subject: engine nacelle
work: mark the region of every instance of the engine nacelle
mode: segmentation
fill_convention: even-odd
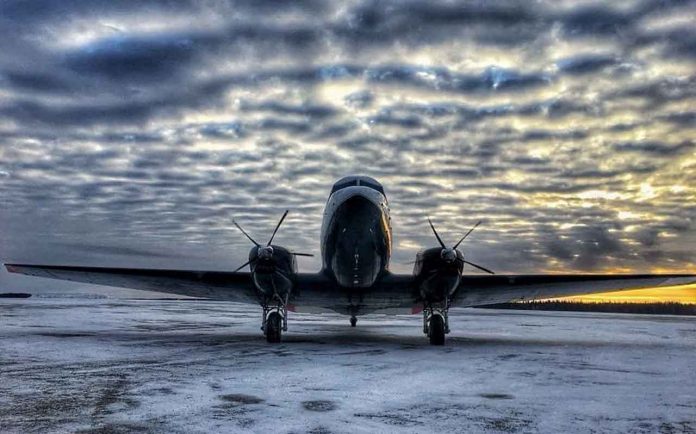
[[[437,247],[418,252],[413,272],[420,295],[423,300],[429,302],[441,302],[454,293],[458,287],[463,269],[463,256],[461,252],[455,249],[444,249]]]
[[[270,298],[276,295],[283,298],[290,294],[295,283],[295,277],[297,273],[297,266],[295,256],[287,249],[280,246],[273,245],[269,246],[264,246],[254,247],[250,250],[249,257],[251,270],[252,280],[258,292],[262,295]]]

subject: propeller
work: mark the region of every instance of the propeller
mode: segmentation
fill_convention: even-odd
[[[495,274],[494,272],[486,268],[471,262],[465,260],[458,255],[458,250],[457,249],[460,245],[483,221],[479,221],[452,247],[447,247],[442,240],[434,226],[430,218],[428,218],[429,224],[438,242],[442,248],[441,255],[442,258],[445,262],[450,263],[457,261],[470,265],[476,268],[491,274]]]
[[[278,222],[270,238],[266,244],[262,245],[255,240],[234,220],[232,222],[257,248],[257,255],[252,259],[246,262],[232,272],[236,272],[260,259],[265,260],[269,260],[273,258],[274,250],[271,244],[278,231],[290,211],[286,210]],[[296,252],[291,252],[292,255],[310,257],[314,256],[313,254]]]

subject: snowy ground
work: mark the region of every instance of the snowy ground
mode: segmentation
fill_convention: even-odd
[[[286,432],[508,432],[617,432],[696,432],[696,318],[580,313],[520,312],[469,309],[455,311],[451,318],[452,330],[445,347],[431,347],[421,332],[420,317],[362,317],[356,329],[349,328],[347,316],[290,314],[290,330],[281,345],[267,345],[259,332],[260,310],[253,306],[199,301],[141,301],[31,299],[0,301],[0,432]]]

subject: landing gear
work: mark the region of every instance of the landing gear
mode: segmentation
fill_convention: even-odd
[[[449,299],[445,303],[433,304],[425,304],[423,312],[423,331],[429,338],[431,345],[444,345],[445,339],[445,335],[450,332],[448,320]]]
[[[350,321],[351,328],[352,327],[356,327],[357,323],[357,317],[355,316],[351,316]]]
[[[287,297],[285,300],[276,297],[277,302],[277,306],[269,306],[267,302],[262,305],[263,311],[263,319],[261,328],[265,335],[268,343],[280,343],[283,331],[287,331]]]
[[[283,319],[277,311],[272,311],[268,316],[265,326],[265,330],[266,338],[268,343],[278,343],[281,341],[282,329],[282,325]]]
[[[431,318],[429,322],[429,339],[431,345],[444,345],[445,339],[445,322],[443,318],[440,314],[434,314]]]

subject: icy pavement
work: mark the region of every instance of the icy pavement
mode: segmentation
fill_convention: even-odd
[[[268,345],[260,333],[260,311],[255,306],[203,301],[141,301],[29,299],[0,301],[0,432],[342,432],[534,432],[555,433],[696,432],[696,318],[682,317],[576,313],[525,312],[467,309],[453,311],[451,319],[452,330],[445,347],[431,347],[422,333],[420,316],[396,317],[374,316],[361,317],[357,328],[350,329],[347,316],[291,314],[284,344]]]

